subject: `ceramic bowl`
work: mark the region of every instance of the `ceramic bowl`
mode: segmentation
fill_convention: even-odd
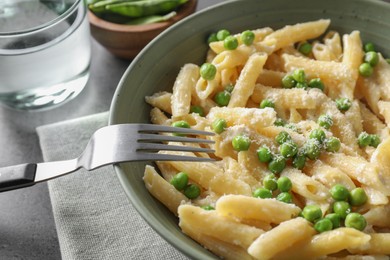
[[[111,53],[117,57],[132,60],[150,41],[167,28],[195,11],[197,4],[197,0],[190,0],[179,8],[176,15],[168,21],[142,25],[127,25],[109,22],[100,18],[90,11],[88,11],[88,15],[91,33],[94,39],[107,49]]]
[[[360,30],[363,41],[372,41],[386,57],[390,57],[390,4],[381,1],[367,0],[352,0],[348,1],[332,0],[323,1],[301,0],[248,0],[244,1],[227,1],[197,13],[172,26],[152,41],[136,58],[124,74],[119,84],[111,106],[110,119],[110,124],[137,122],[149,122],[149,114],[151,107],[143,101],[145,96],[163,90],[171,91],[174,80],[184,63],[194,63],[200,65],[204,62],[207,48],[206,40],[209,34],[222,28],[228,29],[232,32],[240,32],[246,29],[253,29],[269,26],[275,29],[285,25],[314,20],[321,18],[328,18],[332,20],[330,28],[343,33],[349,33],[354,30]],[[178,226],[178,219],[148,193],[142,180],[145,163],[126,163],[115,166],[116,173],[130,201],[148,223],[155,230],[166,240],[186,255],[194,259],[216,259],[218,258],[181,232]]]

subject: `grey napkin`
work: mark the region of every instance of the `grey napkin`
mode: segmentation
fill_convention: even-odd
[[[146,223],[132,206],[121,187],[112,166],[107,166],[87,173],[84,169],[48,182],[49,189],[62,257],[65,260],[70,259],[74,260],[79,259],[157,259],[188,259],[165,241],[152,229]],[[83,150],[93,132],[99,128],[108,124],[108,113],[102,113],[81,118],[39,127],[37,129],[44,160],[48,161],[70,159],[78,156]]]

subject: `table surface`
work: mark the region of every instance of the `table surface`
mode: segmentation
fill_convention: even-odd
[[[118,59],[109,53],[91,37],[92,45],[92,56],[89,82],[81,94],[74,99],[59,107],[50,110],[37,112],[25,112],[12,110],[0,105],[0,120],[1,124],[0,139],[0,147],[3,147],[3,152],[0,158],[0,167],[29,162],[39,162],[43,160],[36,131],[36,127],[43,125],[109,110],[112,98],[119,80],[131,61]],[[0,198],[1,211],[0,218],[0,259],[27,259],[32,260],[61,259],[58,241],[48,190],[46,183],[41,183],[29,188],[1,193]],[[221,0],[198,0],[198,10],[223,1]]]
[[[0,106],[0,120],[1,124],[0,139],[0,147],[6,148],[0,158],[0,167],[29,162],[39,162],[43,160],[36,131],[36,127],[43,125],[110,110],[109,109],[117,84],[130,62],[116,58],[109,53],[92,38],[92,56],[89,82],[81,94],[74,99],[59,107],[50,110],[37,112],[23,112],[13,110]],[[61,259],[61,257],[50,200],[46,183],[41,183],[29,188],[1,193],[0,198],[1,211],[0,218],[0,259],[27,259],[32,260]],[[224,1],[222,0],[198,0],[198,10]]]

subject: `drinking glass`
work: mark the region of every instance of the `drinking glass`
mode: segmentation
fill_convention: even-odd
[[[89,77],[89,69],[91,54],[91,47],[89,25],[86,13],[87,8],[83,0],[0,0],[0,102],[10,107],[21,110],[33,110],[49,108],[63,103],[78,95],[86,85]]]

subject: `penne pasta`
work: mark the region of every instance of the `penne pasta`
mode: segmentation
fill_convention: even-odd
[[[180,71],[175,81],[173,88],[173,93],[171,99],[171,106],[172,116],[177,117],[184,116],[190,112],[191,100],[191,89],[196,83],[199,77],[199,69],[197,65],[191,64],[185,64]]]
[[[336,58],[335,61],[340,61],[340,60],[342,56],[342,51],[341,38],[339,33],[331,30],[324,36],[324,43],[329,49],[333,54],[334,57]]]
[[[280,252],[292,247],[298,242],[306,239],[310,237],[316,233],[308,221],[302,218],[297,218],[283,222],[279,225],[273,229],[265,233],[254,241],[248,249],[249,254],[260,260],[274,259],[274,256]],[[275,241],[283,241],[283,243],[275,243]]]
[[[240,219],[244,219],[259,220],[268,223],[276,223],[278,224],[284,221],[291,219],[295,217],[299,214],[300,210],[297,206],[291,204],[287,204],[273,199],[261,199],[239,195],[225,195],[218,200],[216,204],[216,209],[218,213],[222,215]]]
[[[271,33],[265,37],[264,41],[263,41],[265,45],[272,46],[274,51],[278,50],[285,47],[289,46],[295,43],[318,37],[325,32],[331,21],[326,19],[322,19],[317,21],[303,23],[299,23],[295,25],[289,25],[282,28]]]
[[[152,106],[157,108],[167,113],[172,114],[171,105],[171,101],[172,93],[167,92],[163,91],[165,92],[158,92],[150,96],[145,97],[145,101]]]
[[[199,64],[184,64],[172,85],[172,92],[163,91],[144,98],[152,107],[150,114],[152,124],[168,125],[181,120],[186,127],[215,133],[202,137],[214,143],[192,143],[168,142],[169,145],[211,148],[213,153],[199,153],[163,151],[157,153],[202,157],[216,160],[211,162],[195,162],[173,161],[156,162],[157,168],[146,166],[143,180],[150,194],[170,210],[178,219],[179,226],[184,233],[216,255],[225,259],[303,259],[387,259],[390,255],[390,131],[390,66],[380,53],[372,75],[364,77],[359,70],[365,54],[359,30],[343,35],[329,28],[330,20],[323,19],[286,26],[276,30],[266,27],[245,32],[254,42],[242,40],[243,33],[231,34],[237,41],[237,48],[225,48],[224,41],[211,42],[203,60],[215,66],[215,77],[201,77]],[[339,224],[334,220],[334,216],[342,218]]]
[[[160,176],[154,168],[150,166],[146,166],[143,179],[145,183],[146,187],[151,194],[161,202],[173,213],[177,216],[177,212],[179,206],[183,203],[189,201],[183,194],[178,191],[164,179]]]
[[[233,107],[245,107],[246,104],[249,98],[252,94],[255,87],[255,83],[261,72],[267,58],[267,55],[263,54],[259,54],[255,53],[255,54],[251,55],[248,60],[246,64],[242,70],[234,88],[231,97],[228,107],[232,108]]]
[[[295,246],[294,250],[287,250],[283,252],[283,254],[278,255],[276,259],[300,259],[304,260],[315,259],[345,250],[358,249],[356,248],[368,246],[371,236],[355,229],[351,228],[339,228],[334,230],[326,232],[321,233],[313,236],[310,240],[303,241],[303,242]]]
[[[218,212],[213,210],[208,211],[196,206],[188,205],[183,205],[178,208],[178,213],[180,220],[179,226],[188,226],[195,232],[204,235],[217,238],[232,245],[238,246],[244,249],[247,249],[257,237],[264,233],[264,231],[254,227],[243,224],[218,214]]]

